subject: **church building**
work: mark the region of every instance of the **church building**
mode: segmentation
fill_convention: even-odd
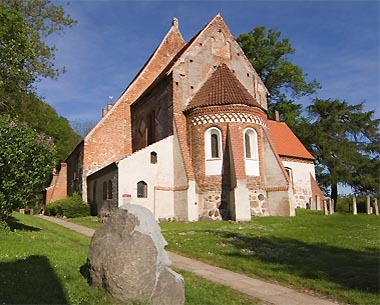
[[[94,214],[101,213],[110,208],[130,203],[140,205],[149,209],[157,220],[168,219],[172,220],[195,221],[203,219],[230,219],[238,221],[250,221],[252,216],[295,216],[295,208],[322,209],[323,194],[315,181],[314,159],[285,123],[267,118],[267,89],[246,57],[225,23],[223,18],[218,14],[197,34],[186,44],[178,28],[178,20],[174,18],[171,28],[143,67],[115,103],[103,109],[103,117],[63,163],[59,172],[54,174],[52,183],[46,190],[46,204],[78,191],[91,206]]]

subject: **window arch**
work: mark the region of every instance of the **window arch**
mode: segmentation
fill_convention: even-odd
[[[221,159],[222,157],[222,135],[221,131],[217,128],[213,127],[206,130],[205,135],[205,145],[206,159]]]
[[[139,181],[137,184],[137,197],[140,198],[147,198],[147,183],[143,181]]]
[[[206,175],[220,175],[222,172],[223,159],[222,161],[223,154],[222,147],[222,133],[219,129],[215,127],[211,127],[205,131],[204,138],[205,159]]]
[[[249,128],[245,130],[244,135],[245,157],[246,159],[250,159],[257,160],[258,158],[258,147],[257,134],[255,130],[251,128]]]
[[[110,179],[108,182],[108,186],[107,199],[112,199],[113,197],[112,186],[112,182]]]
[[[258,139],[256,131],[252,128],[248,128],[244,130],[244,150],[245,164],[246,174],[252,176],[258,176],[260,175],[259,164],[258,143]]]

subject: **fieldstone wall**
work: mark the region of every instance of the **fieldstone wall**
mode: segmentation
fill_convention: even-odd
[[[222,220],[222,217],[220,209],[222,204],[222,196],[220,191],[210,191],[206,192],[201,195],[202,201],[202,205],[200,211],[199,219],[202,220]]]
[[[250,190],[249,197],[250,204],[251,210],[251,215],[254,216],[269,216],[269,215],[266,192],[265,190]]]

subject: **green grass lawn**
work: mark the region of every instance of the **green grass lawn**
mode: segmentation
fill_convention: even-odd
[[[121,304],[108,298],[104,291],[97,290],[89,286],[86,279],[83,275],[90,242],[90,238],[61,227],[57,225],[36,217],[14,213],[11,225],[12,232],[0,231],[0,304],[101,304]],[[185,276],[186,305],[210,305],[215,304],[244,305],[251,305],[256,304],[253,300],[231,289],[210,282],[189,273],[180,271]],[[78,220],[87,223],[93,223],[92,219]]]
[[[253,276],[280,282],[306,291],[311,290],[354,304],[380,304],[379,289],[379,231],[380,217],[372,215],[361,215],[337,214],[325,216],[320,212],[301,210],[297,210],[297,217],[273,217],[253,218],[252,222],[243,223],[223,222],[205,222],[191,223],[169,222],[161,223],[162,232],[169,244],[167,250],[171,251],[221,267]]]

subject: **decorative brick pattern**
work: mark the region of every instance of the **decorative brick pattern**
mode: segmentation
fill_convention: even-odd
[[[221,113],[215,114],[213,113],[209,114],[205,114],[193,117],[190,123],[195,126],[197,125],[206,124],[227,123],[236,122],[247,123],[252,123],[266,127],[266,121],[261,117],[250,113],[239,112],[235,113]]]

